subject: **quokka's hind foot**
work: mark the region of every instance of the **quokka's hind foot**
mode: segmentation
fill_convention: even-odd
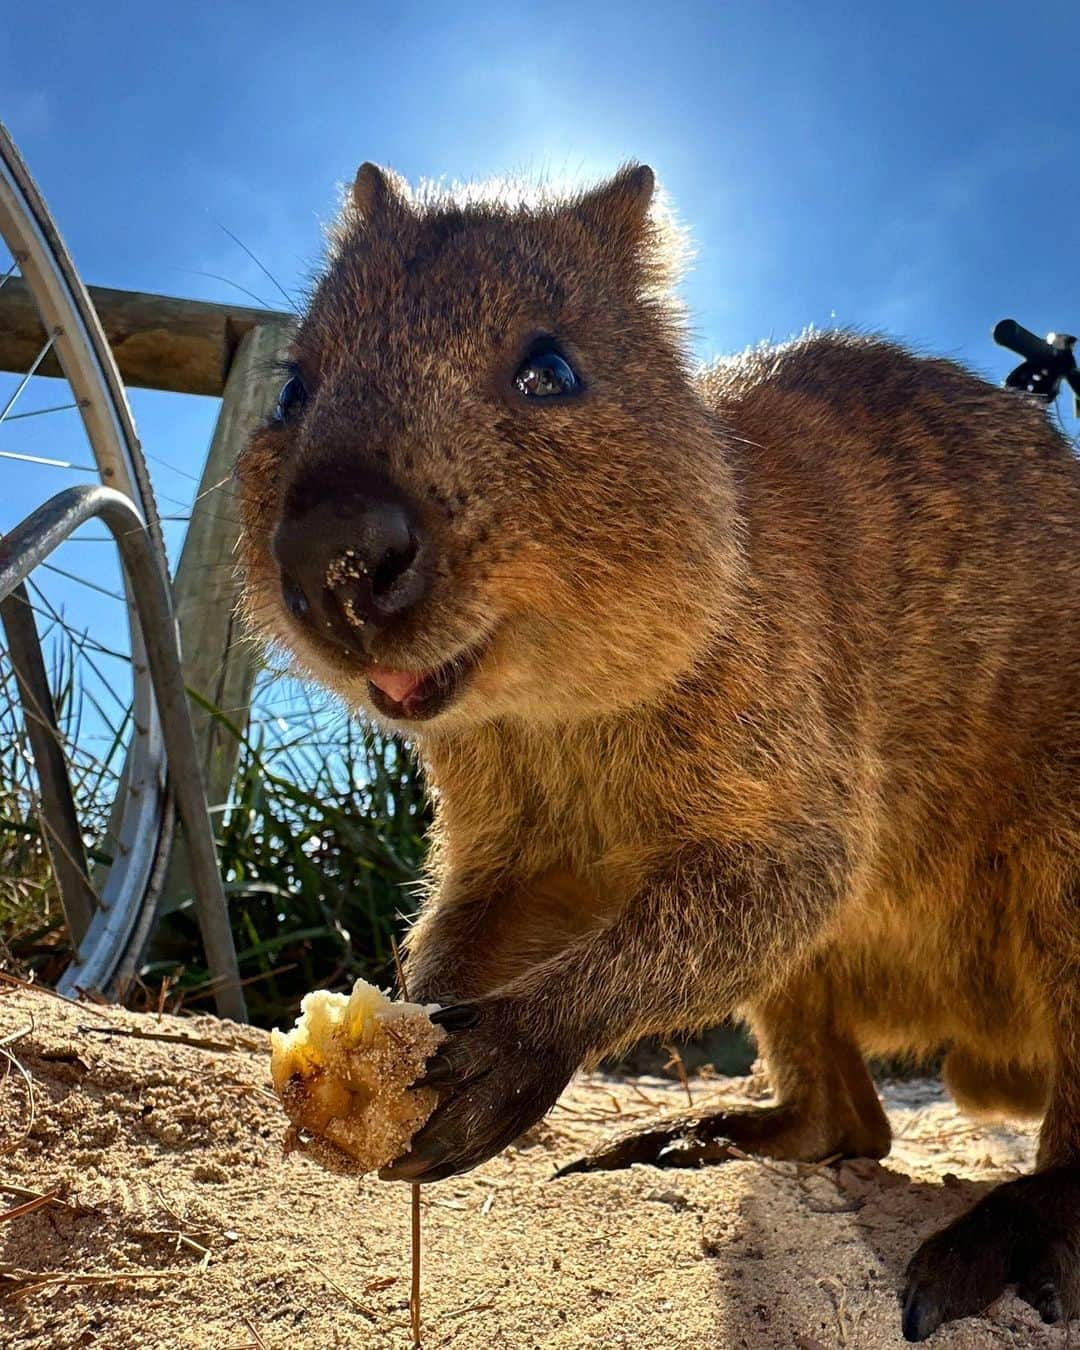
[[[792,1104],[741,1111],[723,1112],[700,1117],[683,1116],[668,1121],[660,1126],[628,1132],[558,1170],[559,1177],[576,1173],[615,1170],[639,1163],[664,1168],[690,1168],[725,1162],[747,1154],[782,1159],[812,1162],[835,1156],[884,1157],[891,1143],[887,1123],[882,1115],[874,1130],[830,1129],[829,1122]]]
[[[980,1313],[1013,1283],[1019,1296],[1034,1307],[1046,1323],[1080,1316],[1080,1167],[1057,1167],[1001,1185],[953,1223],[924,1242],[908,1266],[906,1287],[901,1297],[903,1334],[908,1341],[923,1341],[945,1322]]]

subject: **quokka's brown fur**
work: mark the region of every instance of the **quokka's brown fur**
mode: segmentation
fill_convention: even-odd
[[[459,1078],[501,1053],[500,1070],[453,1092],[417,1153],[439,1176],[475,1164],[548,1107],[575,1066],[651,1033],[700,1028],[742,1009],[762,1046],[780,1105],[769,1114],[723,1120],[723,1136],[783,1158],[886,1153],[890,1134],[862,1055],[946,1052],[945,1075],[962,1105],[1042,1115],[1040,1169],[1080,1165],[1080,470],[1041,405],[991,386],[954,364],[850,333],[819,333],[690,373],[678,311],[668,298],[670,233],[650,205],[651,174],[630,168],[604,187],[565,201],[409,196],[400,184],[366,165],[336,230],[331,255],[295,343],[309,397],[296,424],[258,432],[239,466],[249,607],[257,627],[356,707],[369,708],[364,665],[324,645],[284,610],[271,542],[289,488],[306,477],[346,485],[358,470],[386,475],[416,501],[437,544],[437,576],[419,611],[372,646],[372,660],[409,670],[432,669],[482,638],[486,651],[458,698],[433,722],[398,728],[416,739],[436,800],[430,893],[408,943],[412,997],[476,1001],[498,1013],[456,1036]],[[529,405],[511,387],[523,343],[538,329],[557,335],[585,381],[578,397]],[[958,1309],[941,1293],[940,1320]]]

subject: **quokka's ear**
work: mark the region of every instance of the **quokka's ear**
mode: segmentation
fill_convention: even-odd
[[[578,201],[574,209],[585,224],[609,237],[620,238],[631,244],[636,243],[644,227],[655,189],[655,176],[651,168],[645,165],[630,164],[624,167],[609,181],[586,193]]]
[[[383,170],[371,162],[364,162],[358,170],[350,192],[352,205],[362,218],[369,223],[383,215],[400,200],[399,189],[390,176]]]

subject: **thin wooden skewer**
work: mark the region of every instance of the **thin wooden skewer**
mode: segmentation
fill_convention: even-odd
[[[409,1305],[413,1343],[413,1350],[421,1350],[421,1228],[420,1185],[414,1182],[411,1186],[411,1281]],[[391,934],[391,945],[397,973],[397,979],[402,998],[408,1001],[408,992],[396,939]]]
[[[410,1297],[410,1313],[412,1328],[414,1350],[421,1350],[420,1312],[421,1278],[421,1230],[420,1185],[414,1182],[411,1187],[411,1232],[412,1266]]]

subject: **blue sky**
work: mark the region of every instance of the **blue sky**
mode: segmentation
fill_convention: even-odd
[[[1009,361],[989,340],[990,326],[1007,313],[1037,329],[1080,327],[1077,251],[1080,145],[1080,11],[1073,2],[1024,14],[1016,3],[847,3],[819,0],[553,5],[281,2],[22,4],[1,0],[0,109],[37,178],[85,278],[98,284],[249,303],[225,278],[279,305],[273,286],[221,229],[227,226],[292,291],[318,257],[321,225],[333,212],[339,184],[366,158],[389,164],[410,178],[536,171],[592,179],[631,157],[652,163],[692,230],[698,255],[685,287],[700,356],[834,322],[885,331],[929,350],[957,355],[999,380]],[[167,510],[191,495],[191,480],[161,467],[159,460],[197,474],[217,409],[212,400],[136,392],[132,401]],[[57,486],[27,469],[9,470],[3,516]]]

